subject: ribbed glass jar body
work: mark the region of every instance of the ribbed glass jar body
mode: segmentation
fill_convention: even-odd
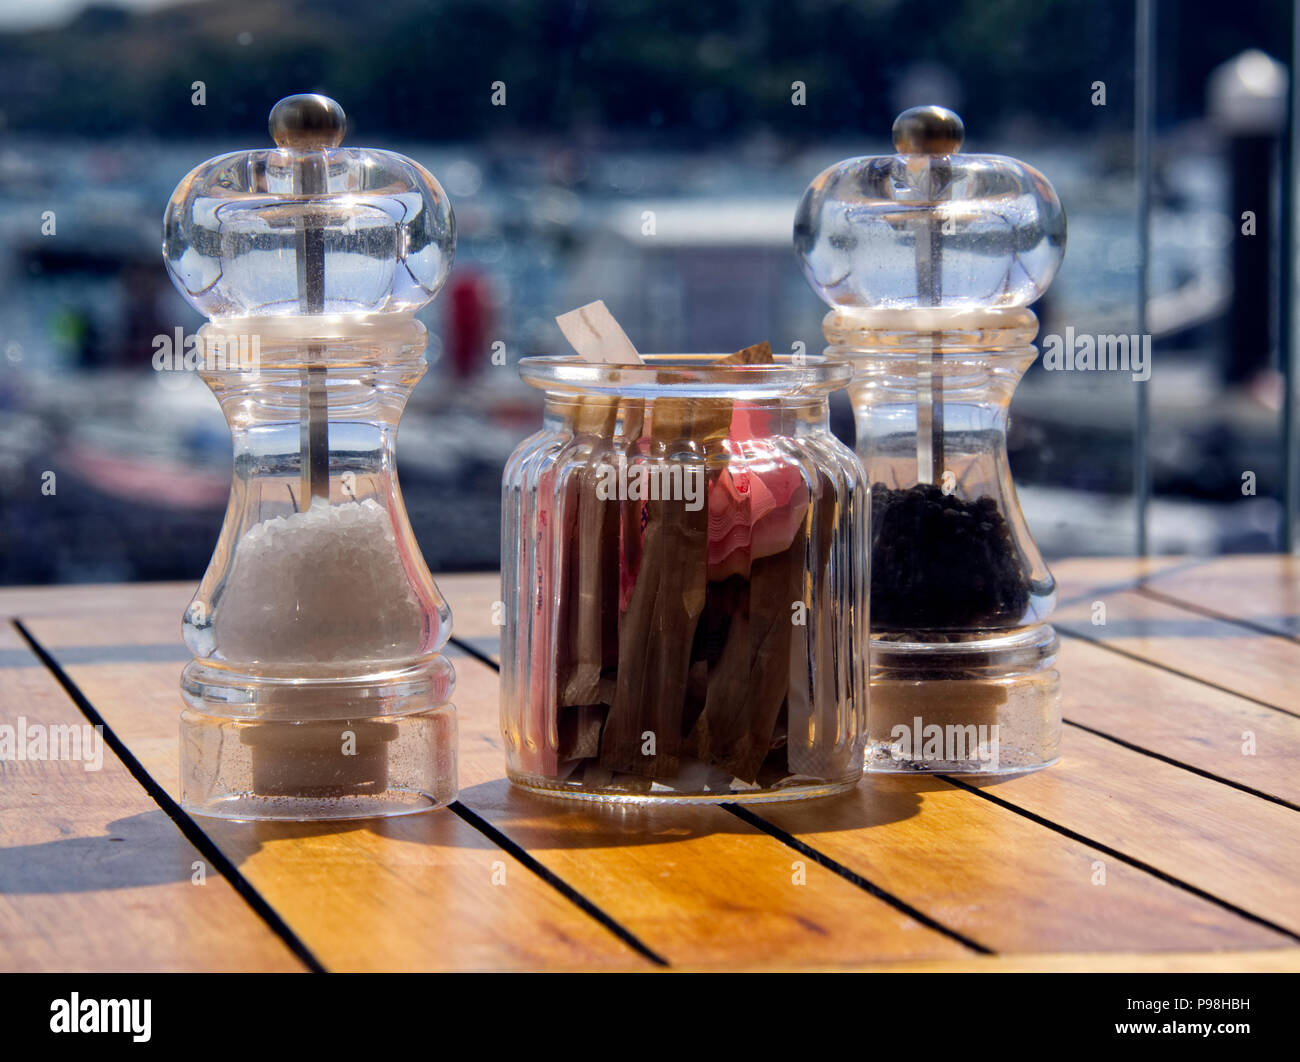
[[[828,430],[827,394],[848,380],[845,365],[815,361],[764,366],[718,366],[706,356],[650,356],[644,366],[591,365],[565,358],[524,359],[523,377],[547,392],[544,427],[514,451],[503,476],[503,601],[501,718],[510,778],[525,787],[584,798],[634,802],[790,799],[833,792],[855,784],[862,770],[866,664],[854,641],[864,644],[867,617],[866,494],[859,462]]]

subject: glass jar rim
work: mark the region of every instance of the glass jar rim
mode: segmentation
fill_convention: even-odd
[[[717,362],[727,354],[641,354],[644,364],[591,363],[576,355],[532,356],[520,359],[519,372],[525,383],[551,393],[572,394],[596,393],[645,398],[664,397],[709,397],[751,400],[804,397],[821,398],[847,385],[854,373],[850,361],[836,356],[775,355],[775,364],[755,365],[722,365]]]

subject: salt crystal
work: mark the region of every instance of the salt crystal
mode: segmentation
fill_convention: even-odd
[[[215,644],[222,658],[230,662],[279,664],[365,662],[382,665],[416,658],[426,646],[427,613],[421,606],[405,570],[389,512],[372,499],[336,505],[317,497],[306,511],[266,520],[249,529],[237,543],[232,571],[215,598],[213,612]]]

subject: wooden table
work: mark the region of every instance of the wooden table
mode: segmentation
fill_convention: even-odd
[[[495,575],[440,578],[455,615],[462,796],[451,809],[394,820],[339,824],[244,824],[189,818],[177,807],[177,675],[186,658],[178,623],[192,588],[175,584],[6,589],[0,602],[0,724],[104,723],[113,750],[96,773],[73,761],[0,763],[0,968],[11,970],[397,970],[738,968],[1300,970],[1300,560],[1266,556],[1194,561],[1075,560],[1054,565],[1063,590],[1059,621],[1066,724],[1063,761],[1049,770],[991,783],[942,777],[869,777],[852,795],[784,806],[634,809],[579,806],[517,792],[505,781],[497,715]]]

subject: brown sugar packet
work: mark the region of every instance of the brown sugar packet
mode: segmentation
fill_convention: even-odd
[[[707,587],[705,607],[697,626],[688,689],[686,706],[682,721],[684,738],[688,736],[703,712],[707,699],[709,671],[716,665],[722,655],[733,616],[740,612],[748,597],[749,589],[748,579],[736,574],[722,580],[710,581]]]
[[[704,623],[713,629],[713,639],[725,629],[720,652],[713,649],[703,707],[692,723],[685,747],[689,755],[725,769],[744,781],[753,782],[771,747],[788,691],[792,636],[790,603],[802,596],[803,561],[802,530],[787,551],[752,562],[749,579],[735,577],[709,587],[710,611]],[[723,364],[774,365],[770,344],[762,342],[722,359]]]
[[[678,771],[682,715],[688,679],[690,649],[696,621],[704,603],[707,524],[700,513],[689,513],[681,501],[651,501],[640,569],[627,611],[620,622],[618,669],[615,696],[602,737],[600,764],[611,769],[661,779],[673,777]]]
[[[584,706],[566,706],[559,709],[557,720],[557,756],[560,761],[590,758],[598,756],[601,736],[608,709],[607,705],[598,703]]]
[[[619,412],[618,399],[583,395],[574,416],[575,431],[588,451],[587,462],[573,473],[572,489],[566,493],[572,511],[565,514],[567,536],[561,561],[563,574],[559,636],[555,662],[558,753],[560,760],[596,755],[608,703],[601,703],[601,673],[605,665],[615,663],[617,650],[618,505],[601,498],[597,489],[601,473],[600,464],[613,458],[613,436]]]
[[[685,499],[658,499],[645,503],[646,527],[640,534],[641,505],[625,513],[624,538],[641,540],[640,563],[629,604],[620,621],[617,689],[602,738],[600,763],[605,767],[660,779],[676,776],[688,694],[699,685],[699,671],[692,675],[692,648],[707,589],[708,505],[690,510]],[[652,406],[649,462],[659,464],[684,443],[691,443],[701,458],[701,471],[718,455],[730,430],[732,406],[731,400],[669,398],[657,398]],[[765,343],[725,357],[718,364],[745,364],[752,357],[771,361],[770,346]]]
[[[722,365],[769,365],[774,364],[774,358],[769,341],[762,341],[719,359],[715,364]]]
[[[620,516],[618,503],[601,496],[598,487],[607,466],[626,456],[626,438],[636,438],[640,431],[640,403],[622,403],[616,395],[578,395],[574,400],[573,429],[587,453],[587,463],[574,472],[573,512],[566,515],[569,530],[562,562],[564,567],[560,647],[555,660],[557,726],[561,758],[596,756],[600,730],[609,704],[605,699],[610,683],[603,675],[616,666]],[[558,325],[583,359],[594,364],[642,364],[636,350],[602,302],[597,301],[557,317]],[[615,440],[621,413],[624,443]]]
[[[616,662],[619,525],[619,502],[601,496],[600,481],[606,472],[602,465],[617,464],[619,452],[613,437],[618,406],[615,401],[593,426],[599,432],[589,440],[589,455],[584,465],[573,473],[576,483],[572,533],[568,554],[569,567],[565,584],[565,606],[561,621],[566,630],[565,668],[558,673],[557,705],[561,708],[590,705],[600,702],[599,688],[602,671]]]
[[[717,456],[721,451],[720,442],[729,435],[733,407],[732,400],[723,398],[660,398],[653,403],[652,439],[665,443],[684,440],[697,442],[706,456]],[[770,344],[764,341],[721,358],[710,364],[719,366],[768,365],[774,362]]]
[[[689,509],[685,498],[659,498],[645,502],[646,527],[641,542],[640,564],[627,609],[620,620],[618,664],[615,695],[602,738],[600,764],[606,768],[658,779],[670,779],[678,772],[682,716],[689,682],[690,652],[707,585],[707,506]],[[714,411],[690,409],[691,400],[657,399],[653,408],[649,460],[653,468],[668,467],[667,456],[688,439],[707,447],[719,437]],[[640,505],[629,515],[638,523],[624,530],[625,538],[639,535]]]
[[[628,460],[628,451],[640,434],[643,416],[642,405],[639,399],[621,400],[613,396],[582,396],[575,420],[575,429],[590,436],[587,464],[576,472],[575,511],[567,561],[565,603],[561,623],[564,630],[562,664],[557,673],[557,705],[561,712],[568,707],[610,703],[601,692],[617,665],[621,506],[628,504],[602,495],[599,488],[602,478]]]
[[[686,751],[702,761],[724,768],[745,782],[753,782],[772,745],[776,725],[790,687],[791,648],[793,636],[792,603],[803,598],[805,531],[801,526],[789,547],[777,554],[752,561],[748,599],[743,610],[733,616],[720,659],[710,671],[705,707],[686,741]]]
[[[548,594],[555,594],[558,610],[553,635],[548,632],[549,652],[540,652],[532,667],[542,666],[547,701],[555,705],[557,727],[562,725],[560,704],[564,678],[572,669],[572,658],[576,649],[571,618],[575,603],[570,586],[577,580],[578,534],[576,517],[581,493],[581,476],[572,474],[553,476],[552,542],[546,556],[538,560],[551,569]],[[568,422],[571,428],[576,420],[576,409],[569,409]]]

